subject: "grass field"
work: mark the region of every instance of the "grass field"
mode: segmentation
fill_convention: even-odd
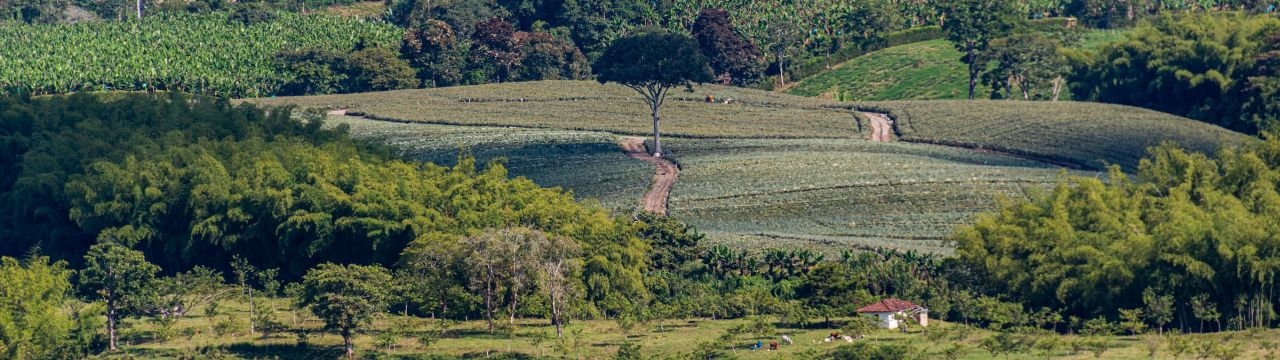
[[[683,139],[671,141],[668,150],[684,169],[671,197],[671,215],[689,221],[708,234],[711,241],[749,249],[797,246],[827,250],[829,255],[854,247],[886,247],[948,254],[952,248],[942,240],[957,225],[966,223],[977,212],[992,210],[996,196],[1022,197],[1029,188],[1043,187],[1057,182],[1061,169],[1036,161],[934,145],[840,140],[719,140]]]
[[[1101,169],[1107,164],[1117,164],[1130,171],[1134,169],[1149,147],[1169,141],[1191,150],[1212,153],[1221,147],[1246,141],[1243,135],[1212,125],[1140,108],[1092,103],[1068,102],[1040,102],[984,100],[980,101],[913,101],[866,103],[858,106],[888,113],[895,119],[894,127],[901,140],[952,145],[1012,153],[1090,169]]]
[[[791,94],[805,96],[823,96],[836,99],[838,95],[848,101],[964,99],[968,96],[967,79],[967,65],[959,61],[963,54],[955,49],[951,43],[944,39],[940,39],[897,46],[870,53],[838,65],[831,70],[806,78],[787,91]],[[1089,30],[1084,33],[1078,49],[1094,50],[1108,43],[1123,39],[1127,32],[1123,30]],[[975,92],[977,97],[986,98],[992,89],[980,83]],[[1064,91],[1064,100],[1071,95]]]
[[[380,121],[348,116],[329,116],[329,125],[348,124],[354,137],[376,139],[397,148],[408,158],[450,166],[455,164],[460,149],[467,149],[482,165],[495,158],[505,158],[505,166],[512,176],[524,176],[543,186],[557,186],[572,190],[579,200],[597,199],[607,208],[621,212],[628,212],[635,209],[646,190],[654,170],[650,164],[629,159],[622,153],[615,135],[599,132],[403,123]]]
[[[523,319],[510,326],[503,318],[501,331],[490,335],[482,321],[451,322],[445,323],[425,318],[386,315],[377,321],[372,329],[355,337],[358,358],[402,358],[417,359],[429,356],[447,356],[481,359],[557,359],[610,359],[624,340],[639,344],[644,355],[659,359],[679,359],[701,346],[712,346],[742,359],[819,359],[845,342],[824,342],[820,340],[833,330],[820,324],[798,329],[774,322],[775,330],[764,334],[738,334],[725,343],[716,340],[735,326],[750,324],[750,319],[724,320],[698,319],[669,320],[639,324],[626,333],[612,320],[575,321],[566,328],[564,340],[557,340],[545,320]],[[203,353],[210,358],[342,359],[341,337],[321,331],[322,323],[304,310],[288,310],[288,299],[272,299],[258,309],[275,308],[274,317],[288,326],[307,331],[306,346],[299,345],[297,333],[279,333],[266,337],[248,332],[248,307],[236,301],[223,301],[214,317],[206,316],[203,308],[198,308],[170,327],[172,336],[167,340],[157,338],[159,328],[153,323],[129,319],[122,333],[122,352],[104,356],[115,359],[170,359]],[[856,341],[880,344],[907,344],[922,352],[922,358],[942,358],[944,349],[962,343],[961,359],[996,359],[977,344],[993,334],[988,331],[931,319],[926,332],[915,326],[909,334],[891,330],[877,330]],[[1280,353],[1267,349],[1280,334],[1279,330],[1176,336],[1197,346],[1219,343],[1237,347],[1240,359],[1263,359]],[[1102,358],[1129,360],[1150,359],[1148,344],[1156,346],[1157,358],[1174,358],[1168,338],[1147,336],[1111,336]],[[1054,335],[1062,343],[1048,354],[1041,350],[1009,355],[1007,359],[1094,359],[1089,350],[1072,353],[1069,344],[1081,337]],[[786,334],[796,341],[794,345],[783,345],[779,351],[752,351],[747,348],[758,341],[767,344]],[[422,334],[431,334],[432,341],[425,345],[418,339]],[[1202,358],[1193,350],[1182,358]],[[833,325],[838,329],[844,319],[835,319]],[[385,342],[378,340],[383,333],[389,333]]]

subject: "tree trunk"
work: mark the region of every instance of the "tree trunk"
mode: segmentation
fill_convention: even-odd
[[[140,21],[141,20],[142,16],[142,0],[137,0],[136,3],[136,7],[137,17]]]
[[[350,329],[343,329],[342,334],[345,350],[346,357],[349,359],[354,359],[354,346],[353,341],[352,334]]]
[[[488,329],[491,334],[494,332],[493,314],[492,295],[493,289],[492,291],[491,281],[486,283],[485,297],[486,317]]]
[[[109,340],[109,350],[113,351],[117,350],[117,338],[116,327],[118,319],[118,315],[117,310],[114,305],[114,301],[109,300],[107,306],[107,329]]]
[[[652,116],[654,136],[654,147],[655,145],[653,156],[658,157],[662,157],[662,151],[661,147],[659,126],[660,122],[660,118],[658,112],[659,99],[654,101],[656,102],[652,105],[653,109]]]
[[[553,294],[550,297],[550,303],[552,312],[552,316],[551,320],[556,329],[556,338],[562,338],[562,322],[560,321],[560,317],[559,308],[557,303],[558,297]]]
[[[966,47],[968,60],[969,70],[968,95],[968,100],[973,100],[975,97],[975,92],[977,76],[977,69],[978,69],[975,58],[975,51],[973,41],[966,41]]]
[[[248,287],[248,293],[250,309],[250,333],[251,335],[256,333],[256,309],[255,304],[253,298],[253,291],[252,287]]]

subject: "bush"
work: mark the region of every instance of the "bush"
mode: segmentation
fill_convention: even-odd
[[[347,88],[347,92],[360,92],[404,89],[417,87],[419,83],[415,72],[405,60],[399,58],[397,52],[383,48],[376,47],[358,51],[350,55],[347,62],[350,66],[348,76],[350,81]]]
[[[277,19],[277,14],[265,4],[261,3],[245,3],[238,6],[228,19],[229,22],[237,22],[244,25],[251,25],[273,21]]]

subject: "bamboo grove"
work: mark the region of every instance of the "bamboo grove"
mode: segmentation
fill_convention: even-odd
[[[0,89],[10,93],[42,94],[108,90],[171,90],[230,97],[255,97],[275,94],[284,81],[273,65],[273,55],[280,51],[309,48],[347,52],[358,46],[371,47],[394,47],[403,31],[392,25],[347,18],[280,13],[277,20],[246,25],[230,20],[228,12],[199,15],[172,13],[148,17],[140,21],[105,21],[64,25],[0,25]]]
[[[1265,141],[1221,152],[1215,157],[1186,152],[1169,145],[1158,147],[1139,166],[1135,180],[1115,169],[1107,182],[1092,178],[1075,178],[1030,201],[1009,201],[998,212],[978,217],[974,225],[961,228],[956,234],[958,258],[973,265],[985,278],[990,292],[1004,294],[1027,305],[1062,309],[1072,316],[1117,318],[1126,308],[1150,315],[1167,314],[1156,326],[1172,325],[1189,331],[1202,331],[1205,321],[1221,328],[1240,329],[1274,324],[1277,319],[1275,305],[1280,299],[1276,286],[1280,268],[1280,154],[1280,139],[1268,135]]]

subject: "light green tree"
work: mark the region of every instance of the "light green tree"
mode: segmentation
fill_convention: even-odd
[[[386,269],[377,266],[341,265],[326,263],[311,269],[303,278],[303,286],[298,303],[308,308],[325,323],[325,330],[335,332],[342,336],[346,355],[350,358],[354,357],[354,338],[355,332],[370,325],[376,316],[384,311],[389,304],[391,296],[387,287],[393,279]]]
[[[117,350],[117,327],[123,318],[142,315],[144,311],[151,308],[157,300],[155,281],[160,268],[146,260],[143,253],[108,240],[92,246],[85,256],[85,267],[79,274],[80,286],[85,290],[91,292],[90,300],[100,300],[105,303],[106,309],[108,344],[110,350]]]
[[[4,284],[0,294],[0,358],[19,360],[56,358],[67,352],[62,349],[70,338],[74,328],[74,321],[62,311],[71,288],[70,273],[62,262],[50,263],[46,257],[31,257],[22,261],[4,256],[0,261],[0,284]]]

